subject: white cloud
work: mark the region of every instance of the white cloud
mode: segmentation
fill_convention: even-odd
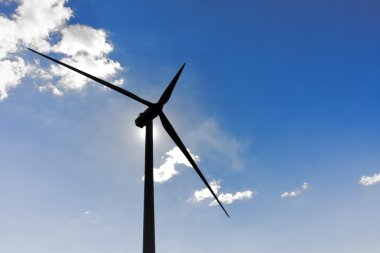
[[[8,96],[9,90],[19,85],[27,74],[43,82],[39,87],[39,91],[49,91],[56,95],[62,95],[65,90],[81,90],[91,81],[54,64],[45,70],[37,63],[26,62],[20,58],[26,47],[31,47],[44,53],[54,52],[63,54],[62,60],[86,71],[96,74],[98,77],[108,79],[115,76],[122,68],[119,63],[108,58],[107,55],[112,52],[113,48],[111,44],[107,39],[107,33],[103,30],[80,24],[71,25],[67,23],[73,15],[72,9],[66,6],[67,0],[22,0],[16,1],[18,5],[14,12],[8,16],[0,12],[0,65],[8,68],[11,64],[12,70],[5,73],[5,69],[1,73],[0,86],[0,101]],[[0,4],[7,4],[11,1],[1,1]],[[119,85],[123,83],[122,79],[117,79]]]
[[[163,183],[167,181],[179,173],[175,168],[176,165],[180,164],[184,165],[188,167],[192,167],[188,160],[186,158],[178,147],[174,147],[173,149],[169,150],[166,154],[165,162],[158,168],[154,168],[154,181],[156,182]],[[193,154],[188,150],[190,154],[195,162],[199,162],[200,160],[199,156]]]
[[[28,70],[28,68],[23,59],[19,57],[15,57],[13,60],[0,60],[0,75],[1,79],[0,80],[0,101],[8,97],[8,90],[18,85],[23,77],[25,76]]]
[[[53,95],[58,96],[62,96],[63,94],[63,92],[56,86],[50,83],[49,83],[42,85],[38,87],[39,91],[42,92],[49,91],[53,93]]]
[[[64,28],[61,31],[62,35],[62,39],[59,43],[52,47],[52,50],[59,53],[63,53],[71,56],[75,55],[79,53],[85,53],[94,56],[101,56],[110,53],[113,49],[112,45],[106,40],[107,36],[105,31],[101,29],[95,29],[91,27],[84,25],[79,24],[75,24]]]
[[[114,81],[113,82],[114,85],[121,86],[125,81],[125,79],[124,78],[120,78]]]
[[[44,51],[47,51],[50,47],[49,38],[53,32],[57,32],[73,15],[72,10],[69,8],[64,6],[67,1],[61,0],[46,0],[42,1],[38,0],[24,0],[19,2],[19,5],[13,14],[12,14],[10,19],[4,15],[0,16],[0,59],[4,58],[10,54],[20,51],[22,46],[32,46],[37,49]]]
[[[380,183],[380,173],[376,173],[372,176],[362,176],[359,183],[365,186],[370,186],[375,184]]]
[[[79,54],[72,56],[63,58],[61,61],[73,66],[98,77],[106,79],[116,74],[116,72],[122,69],[119,63],[103,57],[95,57],[91,55],[87,54]],[[55,64],[50,66],[50,73],[60,78],[56,86],[64,90],[80,90],[86,87],[86,86],[91,80],[60,65]]]
[[[285,198],[292,197],[296,197],[302,192],[299,190],[294,190],[296,191],[286,192],[282,193],[281,196],[281,197]]]
[[[306,182],[304,182],[302,186],[302,189],[305,190],[309,189],[310,188],[310,184]]]
[[[235,194],[229,193],[219,193],[219,191],[221,187],[221,181],[216,181],[214,180],[210,182],[210,186],[214,192],[217,196],[219,200],[222,204],[231,204],[237,200],[250,199],[256,194],[254,191],[248,190],[240,192],[236,192]],[[204,188],[200,190],[196,190],[193,194],[193,196],[188,200],[191,202],[201,202],[205,200],[212,200],[209,204],[209,206],[213,206],[218,204],[217,202],[210,191],[206,186],[205,188]]]
[[[154,168],[154,181],[157,182],[162,183],[167,181],[179,173],[175,166],[179,164],[182,164],[188,167],[192,167],[191,165],[178,147],[175,147],[166,153],[165,162],[158,168]],[[248,190],[240,192],[236,192],[235,194],[229,193],[219,193],[221,186],[221,181],[214,180],[210,182],[210,186],[218,197],[221,203],[227,204],[231,204],[237,200],[248,199],[252,198],[255,194],[255,192]],[[200,202],[206,200],[210,200],[209,206],[216,204],[216,202],[209,189],[207,187],[202,189],[195,191],[189,201],[194,202]],[[188,150],[195,162],[199,162],[200,160],[199,156],[193,154]]]
[[[297,197],[304,191],[308,190],[310,188],[310,184],[306,182],[304,182],[301,187],[296,189],[292,191],[282,193],[281,196],[282,198],[286,198]]]
[[[204,200],[206,199],[213,198],[212,194],[208,188],[203,188],[203,189],[195,191],[191,200],[195,202],[199,202]],[[215,181],[215,180],[210,182],[210,186],[212,190],[213,190],[215,194],[218,194],[220,187],[221,189],[220,182],[221,181]]]
[[[231,204],[237,200],[249,199],[253,197],[255,193],[253,191],[247,190],[248,191],[238,192],[234,193],[236,194],[226,193],[222,193],[218,195],[218,198],[221,203],[226,204]],[[210,204],[211,206],[216,205],[218,204],[216,200],[213,200]]]

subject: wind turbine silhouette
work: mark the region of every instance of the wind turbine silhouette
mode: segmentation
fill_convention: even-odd
[[[28,47],[27,49],[37,54],[87,77],[101,84],[135,100],[149,107],[142,113],[141,112],[135,122],[136,126],[141,128],[146,127],[145,150],[145,169],[144,192],[144,211],[143,234],[143,253],[155,253],[155,247],[154,196],[153,171],[153,121],[158,115],[165,130],[185,156],[201,179],[210,191],[228,218],[229,215],[207,181],[176,132],[162,110],[164,105],[168,102],[185,64],[182,65],[182,66],[164,91],[157,103],[153,103],[143,99],[132,93],[124,89],[87,73],[34,50]]]

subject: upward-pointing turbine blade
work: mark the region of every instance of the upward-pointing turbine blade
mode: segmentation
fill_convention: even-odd
[[[152,104],[151,102],[147,101],[128,91],[122,88],[112,84],[108,82],[96,77],[76,68],[64,63],[57,60],[53,58],[36,51],[30,48],[26,48],[29,50],[39,55],[59,64],[72,70],[89,78],[105,86],[114,90],[131,98],[147,106],[151,106]]]
[[[178,80],[180,75],[182,71],[185,66],[185,62],[174,77],[173,79],[167,87],[163,94],[161,96],[158,102],[158,104],[163,105],[167,103],[173,91],[177,81]]]
[[[200,170],[194,161],[189,153],[171,124],[163,112],[162,111],[159,115],[161,121],[164,128],[169,135],[180,149],[185,156],[193,167],[204,183],[210,191],[223,210],[227,216],[228,217],[230,216],[229,215],[223,206],[210,186]]]

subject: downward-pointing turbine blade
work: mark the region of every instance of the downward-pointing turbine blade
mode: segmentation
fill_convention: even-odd
[[[230,216],[229,215],[223,206],[210,186],[202,173],[194,161],[176,132],[175,131],[173,127],[162,111],[159,115],[161,121],[164,128],[169,135],[188,160],[202,180],[207,187],[208,188],[227,216],[228,217]]]
[[[167,87],[166,89],[160,98],[158,102],[158,104],[159,104],[163,105],[167,103],[177,82],[182,71],[185,66],[185,62],[174,77],[173,79]]]
[[[132,93],[122,88],[112,84],[108,82],[94,76],[76,68],[64,63],[57,60],[53,58],[36,51],[30,48],[26,48],[29,50],[37,54],[61,65],[72,70],[89,78],[105,86],[114,90],[131,98],[145,105],[150,106],[152,105],[152,103],[143,99]]]

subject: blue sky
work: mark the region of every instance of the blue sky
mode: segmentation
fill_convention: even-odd
[[[137,103],[59,68],[25,50],[24,46],[29,46],[83,68],[152,101],[157,99],[183,62],[187,64],[170,101],[163,109],[191,152],[199,157],[199,165],[209,181],[219,186],[218,193],[234,203],[224,203],[232,218],[228,220],[219,207],[209,206],[211,199],[197,200],[193,194],[205,187],[194,172],[175,151],[174,144],[156,121],[155,166],[164,176],[156,186],[156,252],[293,252],[378,253],[380,248],[379,235],[380,155],[379,83],[380,51],[379,3],[375,1],[197,1],[106,1],[85,0],[71,1],[49,0],[2,1],[0,5],[0,118],[0,200],[0,251],[11,253],[55,252],[59,253],[140,252],[142,243],[143,173],[144,142],[134,120],[145,108]]]

